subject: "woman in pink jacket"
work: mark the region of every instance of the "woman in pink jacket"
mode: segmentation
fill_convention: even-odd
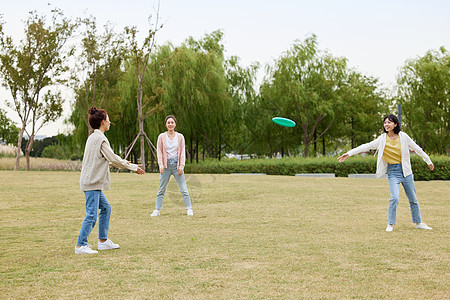
[[[193,216],[193,212],[189,193],[187,187],[183,169],[185,165],[185,140],[183,135],[175,130],[177,123],[176,118],[172,115],[170,115],[165,118],[165,124],[167,131],[159,135],[157,142],[157,156],[160,173],[160,179],[159,188],[156,199],[156,205],[155,209],[151,215],[153,217],[159,216],[163,205],[164,195],[171,175],[173,175],[176,180],[184,201],[188,216]]]
[[[393,227],[396,223],[396,213],[399,200],[399,185],[402,184],[409,201],[412,219],[418,229],[424,229],[429,230],[433,229],[422,222],[420,210],[416,195],[415,187],[410,160],[410,149],[417,154],[428,164],[430,169],[434,171],[434,166],[428,155],[405,133],[401,131],[398,119],[395,115],[389,115],[384,118],[384,133],[375,140],[353,149],[338,158],[339,162],[343,162],[349,157],[362,152],[366,152],[372,149],[377,149],[378,156],[377,161],[377,169],[376,173],[377,177],[381,177],[387,173],[391,197],[389,201],[388,218],[388,223],[386,231],[390,232],[393,231]]]

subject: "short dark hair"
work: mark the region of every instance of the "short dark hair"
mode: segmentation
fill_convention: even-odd
[[[94,106],[92,106],[89,110],[89,122],[90,126],[94,129],[99,129],[101,125],[101,122],[107,118],[107,114],[105,110],[103,109],[98,109]]]
[[[398,125],[394,128],[394,133],[397,134],[401,131],[400,124],[398,119],[395,115],[391,114],[384,117],[383,122],[387,119],[388,119]],[[386,134],[387,132],[383,126],[383,130]]]

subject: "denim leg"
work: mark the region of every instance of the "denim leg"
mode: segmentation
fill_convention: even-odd
[[[107,239],[109,229],[109,225],[111,212],[111,207],[107,199],[102,191],[100,192],[99,203],[99,207],[100,211],[99,216],[99,239]]]
[[[398,170],[397,170],[393,170],[388,172],[388,179],[390,191],[389,207],[388,212],[388,224],[395,225],[396,223],[396,212],[399,200],[399,185],[401,181],[401,177],[400,179],[399,176],[403,176],[401,171],[401,169],[399,174]]]
[[[87,239],[96,223],[98,213],[99,205],[99,201],[101,190],[95,190],[93,191],[85,191],[86,203],[86,215],[83,221],[80,231],[77,243],[77,246],[84,246],[88,245],[88,239]]]
[[[170,166],[167,166],[169,167],[165,169],[163,174],[161,175],[160,176],[160,180],[159,187],[156,199],[156,204],[155,209],[157,210],[161,210],[163,205],[163,201],[165,193],[170,177],[171,173],[170,170]]]
[[[191,201],[189,193],[187,187],[184,172],[180,175],[178,175],[178,171],[176,168],[173,174],[176,180],[181,193],[183,198],[186,209],[192,209]]]
[[[412,219],[413,223],[420,223],[422,222],[421,218],[420,209],[417,199],[416,195],[414,179],[412,174],[404,178],[402,184],[404,188],[406,194],[409,201]]]

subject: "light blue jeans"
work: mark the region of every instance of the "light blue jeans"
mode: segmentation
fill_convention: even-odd
[[[171,175],[175,177],[178,186],[182,195],[186,209],[192,209],[190,197],[187,187],[184,172],[180,175],[178,175],[177,164],[177,158],[173,158],[168,160],[167,167],[162,175],[160,175],[160,180],[159,187],[156,199],[156,205],[155,210],[161,210],[163,205],[163,201],[166,189]]]
[[[86,215],[83,221],[77,242],[77,246],[84,246],[88,245],[88,237],[96,223],[99,208],[100,209],[99,220],[99,239],[107,239],[109,228],[109,224],[111,212],[111,207],[107,199],[101,190],[94,190],[90,191],[85,191],[86,203]]]
[[[412,219],[413,223],[421,223],[421,219],[420,208],[417,200],[413,175],[411,174],[405,177],[403,176],[402,165],[401,163],[399,164],[388,164],[388,179],[390,191],[390,195],[388,215],[388,223],[392,225],[396,224],[396,216],[397,208],[399,200],[399,187],[400,183],[403,185],[406,195],[409,201]]]

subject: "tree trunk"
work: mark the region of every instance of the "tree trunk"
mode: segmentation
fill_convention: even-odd
[[[308,139],[308,131],[306,127],[303,127],[303,135],[304,151],[304,155],[305,159],[307,156],[308,158],[309,146],[310,139]]]
[[[221,135],[219,132],[219,142],[218,157],[219,161],[221,161]]]
[[[26,160],[26,171],[29,171],[30,169],[30,155],[34,141],[34,135],[32,135],[29,139],[27,143],[25,152]]]
[[[306,143],[304,145],[305,149],[304,147],[304,156],[305,158],[308,157],[309,145],[310,144]]]
[[[19,133],[18,141],[17,145],[16,156],[16,164],[14,170],[14,171],[18,171],[20,167],[20,161],[21,147],[23,136],[23,134],[25,130],[25,126],[24,123]]]
[[[193,159],[194,152],[193,151],[193,138],[191,135],[190,144],[190,155],[191,153],[190,158],[190,163],[192,163]]]
[[[353,132],[354,128],[353,130],[354,126],[354,121],[352,117],[351,120],[351,147],[353,150],[354,146],[354,130]]]
[[[142,134],[140,137],[140,145],[141,159],[141,163],[142,167],[141,167],[145,172],[146,168],[145,153],[145,138]]]
[[[322,152],[323,156],[325,156],[326,151],[325,150],[325,135],[322,136],[323,151]]]
[[[318,131],[314,130],[314,156],[316,156],[317,150],[317,132]]]
[[[199,155],[198,157],[199,151],[199,141],[200,140],[196,139],[196,163],[199,163]]]

